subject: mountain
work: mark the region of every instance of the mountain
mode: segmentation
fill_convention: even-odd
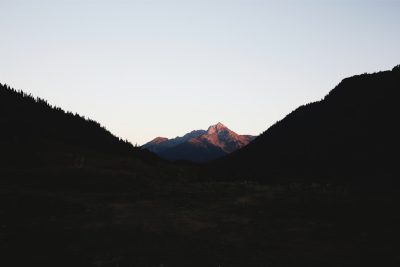
[[[210,161],[228,154],[236,150],[245,146],[255,138],[249,135],[239,135],[229,129],[221,123],[218,123],[209,127],[207,131],[203,130],[199,130],[193,131],[181,137],[177,137],[173,139],[158,137],[141,147],[151,151],[159,155],[160,157],[171,160],[184,160],[196,162],[203,162]]]
[[[227,156],[208,165],[207,178],[213,177],[223,179],[253,179],[266,183],[288,181],[300,181],[349,182],[357,184],[374,184],[379,180],[381,184],[391,184],[398,183],[399,172],[397,165],[399,158],[399,128],[400,65],[389,71],[358,75],[345,79],[338,85],[322,100],[302,106],[298,108],[264,132],[247,146]]]
[[[209,143],[221,149],[226,153],[230,153],[245,146],[255,138],[250,135],[239,135],[229,129],[221,123],[217,124],[209,127],[206,133],[196,138],[191,142],[199,142],[204,144]]]

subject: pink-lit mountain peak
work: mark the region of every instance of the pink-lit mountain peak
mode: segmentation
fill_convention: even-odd
[[[183,136],[172,139],[157,138],[146,144],[143,147],[167,159],[180,160],[207,161],[230,153],[245,146],[255,138],[253,136],[245,135],[240,135],[232,131],[222,123],[218,122],[217,124],[209,126],[207,130],[198,130],[190,132]]]
[[[218,123],[209,127],[206,133],[196,138],[189,140],[193,143],[206,143],[211,144],[222,149],[225,153],[230,153],[248,144],[255,137],[240,135],[238,134],[228,128],[222,123],[218,122]]]
[[[219,122],[218,123],[209,127],[207,131],[207,134],[211,134],[218,133],[224,131],[230,131],[225,125]]]

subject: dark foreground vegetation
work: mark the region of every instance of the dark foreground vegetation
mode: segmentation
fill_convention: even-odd
[[[23,173],[11,175],[6,181],[2,179],[0,198],[1,225],[0,236],[1,265],[6,266],[203,266],[398,266],[400,259],[398,252],[400,236],[398,207],[399,197],[396,193],[360,192],[341,186],[314,184],[293,184],[269,186],[252,183],[234,182],[225,183],[209,182],[204,183],[184,181],[179,182],[147,181],[136,179],[133,173],[125,170],[116,172],[85,170],[74,171],[55,170],[41,173]]]
[[[392,71],[365,76],[368,85],[376,84],[376,94],[371,94],[380,105],[365,104],[366,99],[353,105],[360,108],[349,109],[340,101],[346,115],[353,119],[345,121],[345,128],[332,132],[322,118],[310,111],[315,110],[324,118],[333,120],[334,109],[330,106],[329,116],[323,104],[307,106],[292,114],[264,134],[245,150],[238,152],[214,165],[201,166],[185,163],[169,163],[116,137],[97,123],[50,106],[44,101],[13,90],[6,86],[0,86],[0,118],[2,123],[0,138],[0,266],[107,266],[111,267],[222,266],[400,266],[400,217],[398,211],[400,196],[396,181],[398,169],[394,163],[398,162],[396,129],[398,106],[383,106],[388,88],[397,89],[398,80],[393,78],[388,85],[387,75],[398,78],[399,68]],[[374,112],[392,111],[377,125],[381,127],[370,132],[370,139],[361,134],[361,142],[355,141],[362,131],[349,122],[362,126],[379,121]],[[339,90],[327,97],[332,104],[345,91]],[[313,144],[314,131],[327,134],[326,138],[318,137]],[[395,105],[398,99],[392,95],[386,104]],[[275,140],[287,154],[279,154]],[[337,148],[333,145],[334,133],[338,135]],[[327,140],[326,150],[321,148],[322,140]],[[276,152],[279,160],[272,159],[271,152]],[[298,129],[298,140],[292,134],[294,129]],[[285,146],[282,141],[285,136],[289,139]],[[328,159],[332,159],[331,164],[323,165]],[[288,144],[294,145],[292,152]]]

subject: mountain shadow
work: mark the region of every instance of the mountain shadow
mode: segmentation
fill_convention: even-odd
[[[208,165],[207,177],[211,176],[218,179],[242,179],[257,180],[264,183],[292,181],[313,181],[376,184],[376,182],[387,185],[397,184],[399,170],[398,166],[399,132],[398,128],[400,85],[400,65],[389,71],[385,71],[372,74],[362,74],[345,79],[338,85],[322,100],[299,107],[291,113],[268,129],[247,146],[227,156]]]

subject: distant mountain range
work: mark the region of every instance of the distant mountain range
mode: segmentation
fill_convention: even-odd
[[[245,146],[256,137],[249,135],[240,135],[234,132],[221,123],[218,123],[209,127],[208,130],[196,130],[188,133],[181,137],[170,139],[163,137],[158,137],[142,146],[142,148],[149,150],[166,159],[173,160],[183,160],[197,162],[206,162],[224,156]]]
[[[301,106],[263,133],[247,146],[209,165],[206,177],[229,179],[254,179],[265,183],[289,181],[319,181],[352,182],[359,185],[369,184],[373,186],[379,184],[389,186],[395,183],[399,183],[399,139],[400,133],[399,129],[400,65],[391,70],[370,74],[364,74],[346,78],[329,93],[323,100]]]

